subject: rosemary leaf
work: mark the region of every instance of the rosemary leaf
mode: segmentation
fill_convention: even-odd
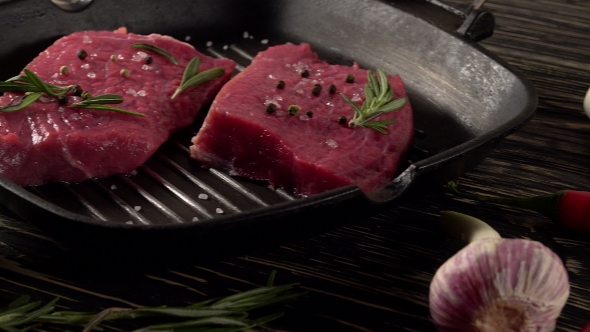
[[[249,324],[237,319],[226,317],[211,317],[207,318],[192,320],[176,323],[162,324],[154,325],[141,329],[135,331],[135,332],[154,331],[166,331],[175,330],[181,328],[191,327],[206,326],[210,325],[211,326],[238,327],[244,328],[248,326]]]
[[[89,109],[100,110],[109,111],[126,114],[135,116],[144,117],[145,117],[145,114],[140,113],[126,110],[124,109],[114,107],[100,104],[89,104],[75,103],[70,105],[70,107],[79,108]]]
[[[166,58],[174,64],[179,66],[179,64],[178,60],[167,51],[157,46],[151,44],[145,43],[135,43],[130,45],[131,48],[140,49],[146,50],[157,54],[162,56]]]
[[[225,69],[220,67],[215,67],[201,72],[193,75],[189,74],[194,71],[195,67],[194,63],[195,59],[193,59],[189,63],[185,69],[183,76],[183,80],[170,99],[175,99],[178,95],[187,89],[193,87],[211,80],[216,78],[222,75],[225,71]]]
[[[122,96],[117,94],[103,94],[105,95],[101,95],[88,98],[76,104],[79,105],[85,105],[106,104],[118,104],[123,102]]]
[[[55,303],[59,300],[59,298],[55,298],[55,299],[49,302],[41,308],[34,311],[30,312],[25,315],[20,319],[16,320],[4,325],[12,326],[16,326],[33,322],[39,317],[48,313],[52,311],[54,308]]]
[[[173,99],[184,90],[181,88],[186,84],[188,80],[196,75],[197,75],[200,64],[200,57],[196,56],[188,63],[184,71],[182,79],[180,84],[175,91],[171,99]]]
[[[200,64],[200,57],[196,56],[188,63],[184,71],[180,86],[184,85],[190,78],[196,75],[197,75]]]
[[[276,275],[276,270],[272,270],[268,278],[267,282],[266,287],[271,287],[273,286]]]
[[[209,69],[201,72],[192,77],[182,86],[182,90],[185,90],[211,80],[220,76],[225,72],[224,68],[216,67]]]
[[[0,82],[0,93],[9,92],[15,92],[19,93],[30,92],[40,92],[41,90],[37,87],[35,85],[23,83],[11,82],[5,81],[7,82]]]
[[[33,85],[37,87],[40,91],[46,93],[46,94],[54,97],[58,97],[59,95],[51,90],[49,86],[39,78],[36,74],[31,71],[27,69],[23,69],[27,77]]]
[[[8,306],[9,309],[17,308],[28,303],[30,300],[30,296],[28,295],[24,295],[11,302]]]
[[[10,113],[11,112],[15,112],[23,109],[39,99],[43,93],[39,92],[35,92],[23,96],[17,104],[13,104],[14,98],[8,105],[4,106],[0,106],[0,112]]]

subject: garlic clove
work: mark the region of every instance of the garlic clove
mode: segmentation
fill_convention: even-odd
[[[569,296],[569,285],[567,273],[563,264],[556,254],[539,242],[517,239],[488,238],[473,242],[452,257],[439,268],[431,282],[429,296],[431,316],[440,331],[477,331],[481,332],[502,331],[553,331],[558,317]]]
[[[498,232],[486,223],[483,221],[474,217],[453,211],[443,211],[441,214],[440,223],[442,228],[446,233],[464,241],[468,243],[487,238],[501,238]]]
[[[583,108],[586,114],[590,117],[590,88],[589,88],[585,96],[583,103]]]

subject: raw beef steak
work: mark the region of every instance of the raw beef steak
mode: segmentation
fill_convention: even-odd
[[[223,84],[228,81],[235,67],[235,62],[225,59],[213,59],[198,52],[192,46],[169,37],[155,34],[145,36],[127,33],[123,28],[115,32],[105,31],[91,31],[74,33],[58,40],[25,67],[37,74],[43,81],[55,85],[64,86],[76,84],[93,96],[104,94],[122,94],[124,102],[113,106],[130,111],[142,113],[146,116],[141,117],[101,110],[73,108],[68,105],[80,101],[80,97],[70,96],[66,104],[60,104],[54,97],[45,96],[22,110],[12,113],[0,113],[0,174],[20,185],[36,185],[59,181],[76,182],[95,177],[102,177],[117,173],[129,173],[146,160],[169,136],[172,131],[190,125],[201,107],[212,100]],[[200,71],[220,66],[226,70],[222,76],[185,91],[172,101],[171,96],[181,81],[185,66],[195,55],[201,58]],[[132,43],[145,43],[157,46],[171,53],[180,64],[176,65],[164,57],[148,50],[129,48]],[[21,95],[16,93],[5,93],[0,99],[0,105],[7,105],[12,99]],[[84,51],[86,56],[79,56]]]
[[[395,176],[398,163],[408,148],[413,134],[412,110],[408,102],[400,110],[380,116],[378,120],[395,118],[396,122],[386,127],[389,134],[383,134],[369,128],[359,127],[352,129],[338,121],[342,115],[350,121],[354,110],[338,93],[343,93],[359,105],[364,101],[364,86],[367,81],[367,71],[359,68],[356,64],[351,67],[328,64],[320,60],[307,44],[296,45],[287,44],[270,48],[254,57],[251,65],[225,85],[215,99],[200,131],[192,140],[191,156],[207,166],[226,170],[231,174],[259,180],[268,180],[273,187],[281,187],[301,195],[308,195],[351,184],[358,184],[363,191],[370,191],[386,184]],[[406,97],[403,82],[399,76],[388,76],[395,98]],[[301,109],[296,115],[290,115],[289,108],[293,104]],[[351,84],[345,81],[349,73],[355,77]],[[329,91],[332,84],[336,87],[336,91]],[[315,87],[316,83],[322,87],[321,92]]]

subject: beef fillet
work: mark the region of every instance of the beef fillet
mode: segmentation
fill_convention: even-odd
[[[12,113],[0,113],[0,174],[20,185],[36,185],[59,181],[76,182],[95,177],[102,177],[117,173],[129,173],[151,156],[174,130],[191,124],[196,114],[203,105],[211,101],[224,83],[228,81],[236,64],[228,59],[214,59],[198,52],[192,46],[169,37],[155,34],[145,36],[133,34],[120,29],[116,32],[98,31],[79,32],[59,39],[25,67],[37,74],[43,81],[55,85],[64,86],[77,84],[94,96],[104,94],[118,94],[123,96],[124,102],[113,106],[135,112],[143,113],[146,117],[140,117],[106,111],[74,108],[67,106],[81,99],[71,96],[65,104],[58,102],[55,98],[46,96],[22,110]],[[195,56],[201,57],[200,71],[215,67],[225,68],[224,75],[185,91],[172,101],[170,97],[179,84],[186,64]],[[130,48],[132,43],[145,43],[155,45],[168,51],[179,61],[179,65],[174,64],[164,57],[146,50]],[[19,94],[6,92],[0,99],[0,105],[6,105]]]
[[[364,100],[364,86],[367,81],[367,71],[359,68],[356,64],[351,67],[329,64],[320,60],[307,44],[296,45],[287,44],[270,48],[254,57],[251,65],[225,85],[215,99],[200,131],[192,140],[191,156],[207,166],[222,169],[232,174],[258,180],[268,180],[273,187],[281,187],[301,195],[309,195],[351,184],[358,184],[363,191],[369,191],[380,187],[391,181],[395,175],[400,160],[408,148],[413,135],[413,122],[411,106],[408,102],[400,110],[380,116],[377,120],[396,118],[396,122],[387,126],[388,134],[383,134],[371,129],[362,127],[350,128],[339,119],[343,116],[350,121],[354,110],[338,93],[343,93],[360,106]],[[387,76],[396,98],[405,97],[404,84],[399,76]],[[354,80],[347,82],[347,75],[353,75]]]

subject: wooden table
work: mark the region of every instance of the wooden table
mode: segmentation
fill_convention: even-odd
[[[443,190],[422,192],[419,199],[401,202],[380,215],[325,233],[219,259],[190,262],[186,264],[137,267],[130,261],[124,269],[90,257],[80,257],[25,222],[19,221],[3,208],[0,212],[5,215],[0,221],[0,302],[7,302],[24,293],[45,301],[59,295],[61,309],[96,311],[113,306],[124,307],[170,305],[184,305],[211,297],[228,295],[264,284],[270,271],[276,268],[278,284],[297,282],[310,293],[306,298],[282,308],[287,315],[271,324],[273,328],[292,331],[327,330],[389,331],[394,330],[430,331],[435,329],[429,318],[428,287],[435,270],[464,245],[441,233],[437,223],[440,210],[454,210],[486,220],[505,237],[529,238],[541,241],[555,250],[564,260],[571,281],[571,295],[558,323],[559,331],[577,331],[590,320],[590,234],[562,230],[549,223],[547,219],[533,212],[455,198]],[[590,85],[590,0],[489,0],[484,7],[496,16],[496,33],[481,44],[525,73],[534,83],[540,96],[538,111],[530,123],[504,140],[486,161],[459,180],[463,189],[478,193],[505,195],[528,195],[552,192],[562,189],[590,190],[590,121],[582,111],[583,96]],[[466,1],[448,0],[449,4],[464,8]]]

